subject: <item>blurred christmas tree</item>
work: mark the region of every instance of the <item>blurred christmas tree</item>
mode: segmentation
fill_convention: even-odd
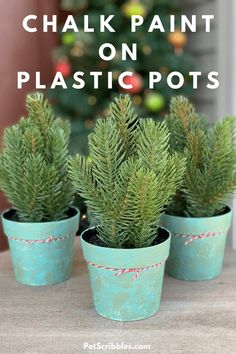
[[[96,117],[103,114],[105,108],[114,95],[122,91],[116,84],[113,90],[107,90],[107,76],[103,75],[99,80],[99,90],[94,90],[92,77],[86,74],[91,71],[114,72],[114,80],[122,71],[131,71],[135,74],[124,82],[133,84],[133,89],[126,91],[133,96],[133,102],[137,107],[138,114],[160,118],[164,116],[173,92],[167,85],[165,78],[158,85],[158,90],[147,90],[149,71],[160,71],[164,77],[173,71],[179,71],[184,75],[186,84],[182,89],[176,90],[174,94],[190,95],[192,91],[192,84],[188,74],[194,67],[192,57],[183,52],[187,41],[186,35],[178,30],[173,33],[155,31],[151,33],[147,33],[150,23],[155,14],[159,15],[165,28],[169,28],[169,17],[171,13],[177,15],[181,13],[181,7],[175,5],[175,0],[129,0],[125,1],[115,0],[61,0],[61,9],[75,15],[77,26],[81,30],[77,33],[71,32],[61,33],[61,46],[55,50],[54,56],[55,64],[55,71],[61,71],[68,82],[68,90],[59,88],[50,91],[49,95],[53,100],[58,115],[72,118],[72,130],[76,141],[75,148],[86,154],[86,143],[87,135],[94,125]],[[108,62],[100,59],[98,53],[99,46],[105,42],[112,43],[117,48],[121,48],[121,43],[138,43],[138,61],[121,61],[119,49],[114,60]],[[112,26],[116,29],[116,33],[99,33],[99,14],[108,15],[112,14],[116,16],[112,21]],[[71,88],[73,81],[72,74],[77,71],[85,72],[86,84],[85,89],[79,90]],[[144,25],[140,27],[136,33],[130,33],[130,19],[131,15],[140,15],[145,18]],[[82,31],[82,22],[81,15],[89,15],[90,25],[95,28],[95,33],[86,33]]]

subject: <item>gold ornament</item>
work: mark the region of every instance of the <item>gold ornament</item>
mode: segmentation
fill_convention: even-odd
[[[150,46],[146,45],[142,48],[142,51],[145,56],[146,55],[150,55],[152,51],[152,48]]]
[[[100,60],[98,63],[98,67],[103,70],[107,69],[109,65],[108,62],[104,61],[105,60]]]
[[[142,97],[138,95],[136,96],[134,96],[133,99],[134,104],[138,106],[139,105],[141,105],[142,101]]]
[[[88,100],[89,105],[95,105],[97,102],[97,98],[94,96],[90,96],[89,95]]]
[[[183,49],[183,48],[187,43],[187,38],[186,34],[181,32],[180,30],[176,30],[175,32],[171,33],[169,33],[168,38],[169,43],[175,47],[175,49]]]
[[[94,122],[92,120],[88,119],[86,121],[85,119],[84,125],[86,129],[92,129],[94,126]]]
[[[117,80],[119,78],[120,74],[120,72],[118,71],[114,71],[113,74],[113,80]]]
[[[81,41],[77,41],[71,50],[71,52],[70,52],[72,56],[78,57],[82,57],[84,54],[84,45]]]
[[[164,74],[168,74],[169,72],[169,71],[168,67],[163,67],[165,66],[161,67],[160,66],[160,71],[159,69],[160,73]]]

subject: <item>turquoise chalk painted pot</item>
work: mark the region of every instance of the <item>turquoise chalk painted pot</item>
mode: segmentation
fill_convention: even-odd
[[[162,240],[160,244],[149,247],[137,249],[119,249],[103,247],[95,245],[89,242],[96,234],[96,228],[91,228],[81,233],[81,239],[83,254],[88,266],[94,304],[97,312],[102,316],[113,320],[124,321],[131,321],[143,319],[154,315],[159,309],[162,289],[165,261],[169,255],[170,241],[170,235],[167,230],[160,228],[158,233]]]
[[[164,214],[161,219],[160,225],[171,231],[172,238],[171,242],[170,255],[166,265],[166,269],[168,274],[178,279],[196,281],[206,280],[214,278],[221,273],[225,246],[227,234],[231,224],[232,214],[231,210],[227,207],[225,213],[221,215],[213,217],[196,218],[182,217],[178,217]]]
[[[79,211],[75,208],[70,208],[68,214],[68,218],[63,220],[50,222],[30,223],[14,221],[15,210],[11,209],[2,213],[3,230],[8,238],[12,261],[16,279],[19,282],[26,285],[37,286],[52,285],[67,280],[70,275],[72,266],[73,248],[74,237],[79,225]]]

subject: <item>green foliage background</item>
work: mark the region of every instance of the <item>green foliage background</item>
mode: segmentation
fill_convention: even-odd
[[[192,57],[184,51],[177,53],[168,40],[169,15],[182,13],[182,6],[180,1],[170,0],[140,0],[139,3],[143,5],[147,13],[144,25],[135,33],[130,33],[130,21],[124,13],[123,7],[126,1],[116,0],[109,1],[105,0],[61,0],[61,8],[70,12],[75,16],[80,32],[71,35],[61,34],[61,43],[54,53],[55,64],[62,59],[67,60],[72,70],[71,75],[67,78],[68,90],[58,88],[49,92],[49,97],[53,100],[57,115],[71,118],[74,141],[73,145],[74,151],[79,148],[80,152],[86,153],[87,136],[94,126],[95,119],[99,116],[104,114],[109,103],[120,91],[119,87],[115,84],[113,90],[107,90],[107,84],[106,73],[111,70],[117,74],[127,70],[132,70],[141,75],[143,82],[143,89],[133,97],[133,102],[140,115],[153,117],[159,119],[164,117],[173,93],[166,83],[166,76],[173,71],[180,71],[187,81],[184,87],[174,93],[189,96],[192,92],[192,84],[188,73],[196,68]],[[134,43],[138,43],[138,60],[134,62],[130,60],[121,61],[120,53],[121,43]],[[113,43],[118,50],[117,55],[111,62],[105,62],[99,58],[98,51],[100,45],[105,42]],[[99,18],[100,14],[109,15],[114,13],[115,17],[113,23],[117,33],[99,33]],[[146,97],[152,92],[161,95],[164,100],[164,105],[154,111],[148,109],[145,104]],[[160,71],[163,76],[163,80],[155,90],[148,91],[148,71]],[[86,86],[82,91],[71,88],[73,82],[72,75],[77,70],[85,72]],[[166,34],[156,31],[148,34],[148,28],[152,19],[155,14],[159,14],[166,29]],[[100,80],[100,90],[94,90],[92,78],[87,74],[93,70],[101,70],[104,75]],[[82,29],[82,17],[85,13],[89,16],[91,26],[95,27],[95,33],[84,33]],[[80,146],[76,143],[78,135],[80,140]]]

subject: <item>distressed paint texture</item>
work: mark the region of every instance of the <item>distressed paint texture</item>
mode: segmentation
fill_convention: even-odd
[[[140,272],[138,278],[134,281],[134,273],[128,273],[115,276],[118,272],[104,269],[99,269],[90,265],[88,266],[94,304],[96,310],[100,315],[114,320],[123,321],[130,321],[143,319],[151,316],[159,311],[165,263],[158,267]],[[82,250],[86,261],[107,267],[112,267],[121,269],[134,268],[142,268],[156,264],[167,258],[169,254],[170,242],[170,235],[165,242],[158,245],[140,249],[115,249],[96,246],[87,242],[82,238],[86,231],[81,236]]]
[[[211,279],[221,274],[227,233],[231,225],[232,213],[230,210],[229,212],[219,216],[214,217],[196,218],[178,217],[167,215],[162,216],[160,224],[171,232],[172,237],[170,251],[170,255],[166,265],[166,269],[168,274],[176,278],[186,280],[198,281]],[[187,238],[176,237],[175,234],[198,235],[210,232],[223,233],[217,236],[193,240],[190,244],[185,244]]]
[[[9,239],[9,243],[16,280],[22,284],[35,286],[52,285],[67,280],[70,276],[72,264],[74,235],[78,229],[79,221],[79,213],[78,210],[75,216],[64,220],[52,222],[32,223],[28,223],[12,221],[4,217],[5,212],[2,215],[2,219],[4,231],[7,237],[18,239],[14,240]],[[40,243],[26,244],[23,240],[44,240],[50,236],[60,238],[66,236],[70,236],[69,238],[46,243]]]

